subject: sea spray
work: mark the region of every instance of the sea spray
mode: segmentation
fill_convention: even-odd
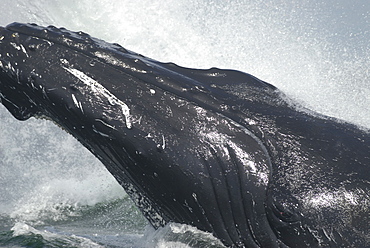
[[[43,25],[53,25],[77,31],[81,30],[101,39],[119,43],[126,48],[164,62],[171,61],[183,66],[199,68],[219,67],[244,71],[275,85],[304,106],[328,115],[370,128],[370,83],[370,59],[369,5],[363,1],[328,0],[324,1],[304,0],[264,1],[240,0],[236,1],[206,0],[180,1],[176,0],[156,1],[143,0],[139,2],[124,0],[117,2],[105,0],[95,1],[93,5],[89,0],[74,1],[24,0],[2,0],[1,5],[0,25],[4,26],[11,22],[33,22]],[[140,247],[137,242],[142,236],[125,236],[124,233],[143,233],[144,222],[126,200],[126,195],[105,168],[81,145],[70,136],[50,122],[32,119],[22,123],[16,120],[0,105],[0,217],[1,229],[9,236],[13,246],[20,246],[22,241],[13,241],[10,229],[22,223],[38,230],[47,230],[54,233],[62,229],[76,235],[85,235],[104,244],[119,244],[123,247]],[[168,245],[161,238],[157,238],[159,246]],[[119,215],[125,217],[115,224],[107,220],[117,220]],[[55,229],[44,226],[51,223]],[[96,233],[98,229],[109,234]],[[141,223],[136,226],[129,221]],[[119,202],[124,208],[117,207]],[[131,228],[125,230],[125,224]]]

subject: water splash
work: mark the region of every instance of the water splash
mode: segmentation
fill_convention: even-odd
[[[252,74],[278,87],[303,105],[319,112],[370,128],[370,59],[370,22],[370,6],[366,0],[353,1],[341,0],[264,0],[242,0],[228,1],[220,0],[162,1],[144,0],[139,2],[123,0],[118,4],[112,1],[100,0],[93,3],[88,0],[75,1],[69,0],[36,0],[31,2],[26,0],[2,0],[0,22],[2,26],[14,21],[33,22],[43,25],[63,26],[76,31],[81,30],[107,41],[120,43],[124,47],[161,61],[171,61],[183,66],[202,68],[216,67],[238,69]],[[27,220],[38,217],[31,215],[56,204],[94,204],[109,197],[125,197],[122,189],[98,161],[76,141],[51,123],[32,119],[24,123],[16,120],[0,105],[0,217],[3,213]]]

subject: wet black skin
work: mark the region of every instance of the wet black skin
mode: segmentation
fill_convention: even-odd
[[[187,69],[170,63],[161,63],[127,50],[116,44],[109,44],[80,32],[76,33],[50,26],[46,28],[31,24],[14,23],[0,29],[0,98],[3,105],[19,120],[25,120],[33,116],[48,118],[74,136],[101,161],[128,193],[152,225],[157,228],[171,222],[187,224],[212,233],[228,247],[370,247],[370,213],[370,136],[368,131],[347,123],[297,107],[275,87],[243,72],[213,68],[208,70]]]

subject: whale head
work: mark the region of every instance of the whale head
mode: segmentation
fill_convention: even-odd
[[[273,92],[275,88],[262,82],[251,76],[240,72],[215,69],[205,70],[186,69],[170,63],[161,63],[129,51],[116,44],[109,44],[81,32],[72,32],[50,26],[45,28],[32,24],[14,23],[0,29],[0,98],[4,106],[19,120],[25,120],[33,116],[50,119],[75,137],[101,161],[123,187],[153,226],[160,227],[169,222],[175,222],[192,225],[214,234],[226,244],[269,244],[277,242],[264,210],[265,194],[270,175],[270,160],[264,145],[253,133],[222,113],[236,110],[230,105],[214,95],[224,92],[222,82],[241,78],[244,84],[245,76],[250,81],[249,90],[258,94],[259,90]]]

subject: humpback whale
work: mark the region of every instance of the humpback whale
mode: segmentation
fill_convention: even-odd
[[[275,87],[251,75],[238,71],[213,68],[205,70],[184,68],[171,63],[162,63],[125,49],[117,44],[110,44],[81,32],[74,32],[53,26],[43,27],[33,24],[14,23],[0,29],[0,98],[2,103],[16,119],[25,120],[33,116],[50,119],[73,136],[99,159],[125,190],[153,227],[158,228],[172,222],[190,225],[214,235],[227,247],[370,247],[370,136],[368,131],[346,122],[297,107],[291,100]]]

